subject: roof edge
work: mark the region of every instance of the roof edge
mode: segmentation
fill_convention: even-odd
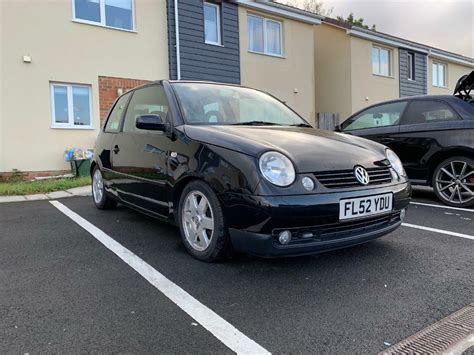
[[[352,27],[345,32],[350,35],[361,38],[366,39],[393,46],[409,49],[422,53],[427,54],[429,53],[429,47],[421,45],[417,45],[411,42],[400,39],[391,38],[391,36],[384,35],[376,32],[356,27]]]
[[[248,8],[265,12],[271,14],[280,16],[291,19],[310,24],[317,25],[321,24],[324,17],[313,13],[289,6],[288,6],[270,1],[259,1],[259,2],[251,0],[235,0],[235,3],[244,6]]]
[[[399,38],[386,34],[352,26],[351,28],[346,30],[347,34],[357,37],[401,48],[409,49],[415,51],[428,55],[430,57],[441,59],[474,68],[474,59],[461,55],[449,52],[426,45]],[[329,23],[327,24],[331,25],[333,24]]]
[[[468,58],[463,56],[457,55],[450,53],[448,53],[442,50],[436,49],[431,49],[429,55],[429,57],[431,57],[456,63],[469,66],[472,69],[474,69],[474,59]]]

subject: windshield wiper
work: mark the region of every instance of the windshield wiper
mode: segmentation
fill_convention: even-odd
[[[300,123],[296,124],[293,124],[289,126],[300,127],[305,127],[312,128],[312,126],[308,124],[304,123]]]
[[[231,125],[256,125],[254,126],[263,125],[279,125],[281,124],[271,122],[259,121],[249,121],[245,122],[234,123]]]

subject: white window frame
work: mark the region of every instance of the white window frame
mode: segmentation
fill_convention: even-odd
[[[206,1],[204,1],[203,4],[203,11],[205,6],[210,6],[216,8],[217,18],[217,24],[216,22],[217,30],[217,42],[209,41],[205,40],[205,43],[208,44],[222,46],[222,38],[221,33],[222,29],[221,24],[221,6],[218,4]],[[204,34],[204,39],[205,37],[205,33]],[[205,18],[204,16],[204,20],[205,22]],[[204,30],[205,31],[205,27]]]
[[[393,63],[393,53],[392,49],[385,47],[377,45],[372,45],[371,51],[371,55],[372,73],[373,75],[385,77],[389,78],[393,78],[393,67],[392,69]],[[381,75],[381,70],[380,51],[385,49],[388,53],[389,62],[388,65],[388,75],[382,74]],[[373,71],[373,61],[372,50],[374,49],[378,49],[379,53],[378,60],[378,64],[379,68],[378,69],[379,72],[377,73]]]
[[[105,6],[105,0],[99,0],[100,12],[100,22],[91,21],[79,18],[76,17],[75,8],[75,0],[71,0],[72,4],[72,21],[92,25],[119,30],[129,32],[136,32],[135,9],[135,0],[131,0],[132,14],[132,29],[128,29],[117,27],[106,25]]]
[[[433,62],[432,65],[432,85],[435,87],[443,88],[447,88],[447,73],[448,67],[446,63],[437,62]],[[439,66],[443,66],[444,68],[443,74],[444,73],[443,77],[444,85],[439,85],[439,78],[438,76],[438,81],[436,84],[435,82],[433,74],[433,67],[435,66],[437,67],[437,71],[438,73],[438,68]]]
[[[91,85],[77,84],[72,83],[50,82],[51,111],[51,128],[76,129],[93,129],[93,127],[92,92]],[[74,125],[74,112],[72,86],[87,88],[89,92],[89,100],[90,124],[86,126],[84,125]],[[54,87],[65,87],[67,91],[68,117],[68,123],[56,123],[55,104]]]
[[[250,17],[258,18],[263,20],[263,37],[264,50],[263,52],[250,49],[250,41],[247,46],[248,48],[248,52],[253,53],[262,54],[277,57],[284,58],[283,35],[284,37],[283,30],[283,22],[278,20],[267,18],[260,16],[252,14],[247,14],[247,18]],[[267,43],[268,43],[267,36],[267,22],[272,22],[280,24],[280,43],[281,53],[279,54],[268,52]],[[248,25],[248,19],[247,21],[247,27]]]
[[[413,81],[415,80],[414,69],[415,71],[415,54],[410,52],[407,53],[408,71],[408,80]]]

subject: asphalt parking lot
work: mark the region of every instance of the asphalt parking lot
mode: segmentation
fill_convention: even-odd
[[[205,264],[190,257],[182,246],[177,228],[159,222],[124,207],[109,211],[96,211],[90,198],[82,197],[57,200],[62,204],[127,249],[124,258],[131,252],[147,264],[164,278],[188,293],[176,303],[82,227],[48,201],[5,203],[0,206],[0,352],[26,353],[45,352],[218,353],[232,353],[229,343],[235,344],[235,339],[247,339],[251,350],[262,349],[275,353],[377,353],[474,301],[474,209],[450,209],[439,205],[431,191],[417,188],[405,222],[412,225],[433,228],[428,230],[404,226],[388,236],[363,245],[318,255],[270,260],[241,255],[223,263]],[[218,315],[219,319],[207,329],[179,306],[188,299],[196,300],[204,307],[192,309],[190,313],[202,310]],[[238,334],[230,334],[226,341],[212,332],[222,324],[234,326]],[[171,292],[167,283],[160,283],[166,292]]]

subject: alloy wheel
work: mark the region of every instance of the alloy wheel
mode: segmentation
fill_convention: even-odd
[[[447,201],[453,204],[467,204],[474,200],[474,166],[466,161],[458,160],[454,160],[449,162],[438,170],[435,179],[436,188],[440,196]]]
[[[193,191],[189,192],[184,201],[182,209],[182,221],[185,237],[192,248],[198,251],[205,251],[210,245],[214,230],[214,219],[212,210],[208,199],[200,191]]]
[[[100,204],[102,200],[104,192],[104,185],[102,175],[99,169],[96,169],[93,176],[92,185],[93,197],[96,204]]]

